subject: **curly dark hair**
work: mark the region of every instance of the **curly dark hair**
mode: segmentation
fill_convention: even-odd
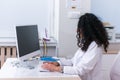
[[[90,13],[86,13],[80,17],[78,22],[77,29],[77,35],[76,35],[78,42],[77,43],[78,47],[80,47],[83,51],[87,51],[87,50],[89,46],[92,41],[95,41],[98,46],[103,46],[106,53],[107,51],[107,50],[109,43],[108,39],[108,35],[103,25],[103,24],[94,14]],[[82,38],[81,36],[82,34]]]

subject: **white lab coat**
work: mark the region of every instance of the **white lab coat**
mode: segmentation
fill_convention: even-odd
[[[119,52],[116,58],[115,59],[115,60],[112,66],[110,74],[111,80],[120,80],[120,52]]]
[[[97,46],[96,42],[93,41],[88,48],[89,49],[85,52],[84,52],[80,49],[78,49],[78,50],[75,54],[73,58],[69,60],[65,59],[60,59],[60,63],[63,67],[64,65],[63,71],[64,73],[69,74],[75,75],[79,75],[82,80],[103,80],[103,78],[101,78],[101,65],[102,67],[101,62],[102,57],[103,49],[102,47],[98,47],[98,44]]]

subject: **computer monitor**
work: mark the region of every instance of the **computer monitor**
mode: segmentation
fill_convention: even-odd
[[[24,25],[22,26],[16,26],[16,38],[17,42],[16,40],[17,46],[16,44],[17,47],[18,59],[23,60],[21,61],[26,60],[35,56],[40,55],[40,46],[39,42],[38,29],[37,25]]]

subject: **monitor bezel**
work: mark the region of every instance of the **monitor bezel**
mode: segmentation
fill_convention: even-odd
[[[17,33],[17,27],[25,27],[23,26],[27,27],[32,26],[37,26],[38,29],[38,26],[36,25],[17,25],[16,27],[15,25],[15,30],[16,38],[16,42],[17,56],[18,60],[23,61],[24,61],[36,56],[40,56],[41,51],[40,50],[40,41],[39,44],[39,49],[30,53],[27,54],[23,56],[19,56],[20,53],[19,52],[18,40]],[[38,34],[38,41],[39,39],[39,32]]]

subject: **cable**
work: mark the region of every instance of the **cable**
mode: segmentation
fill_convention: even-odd
[[[43,39],[42,42],[43,40],[43,46],[44,50],[43,51],[43,56],[47,56],[47,45],[46,40]]]

